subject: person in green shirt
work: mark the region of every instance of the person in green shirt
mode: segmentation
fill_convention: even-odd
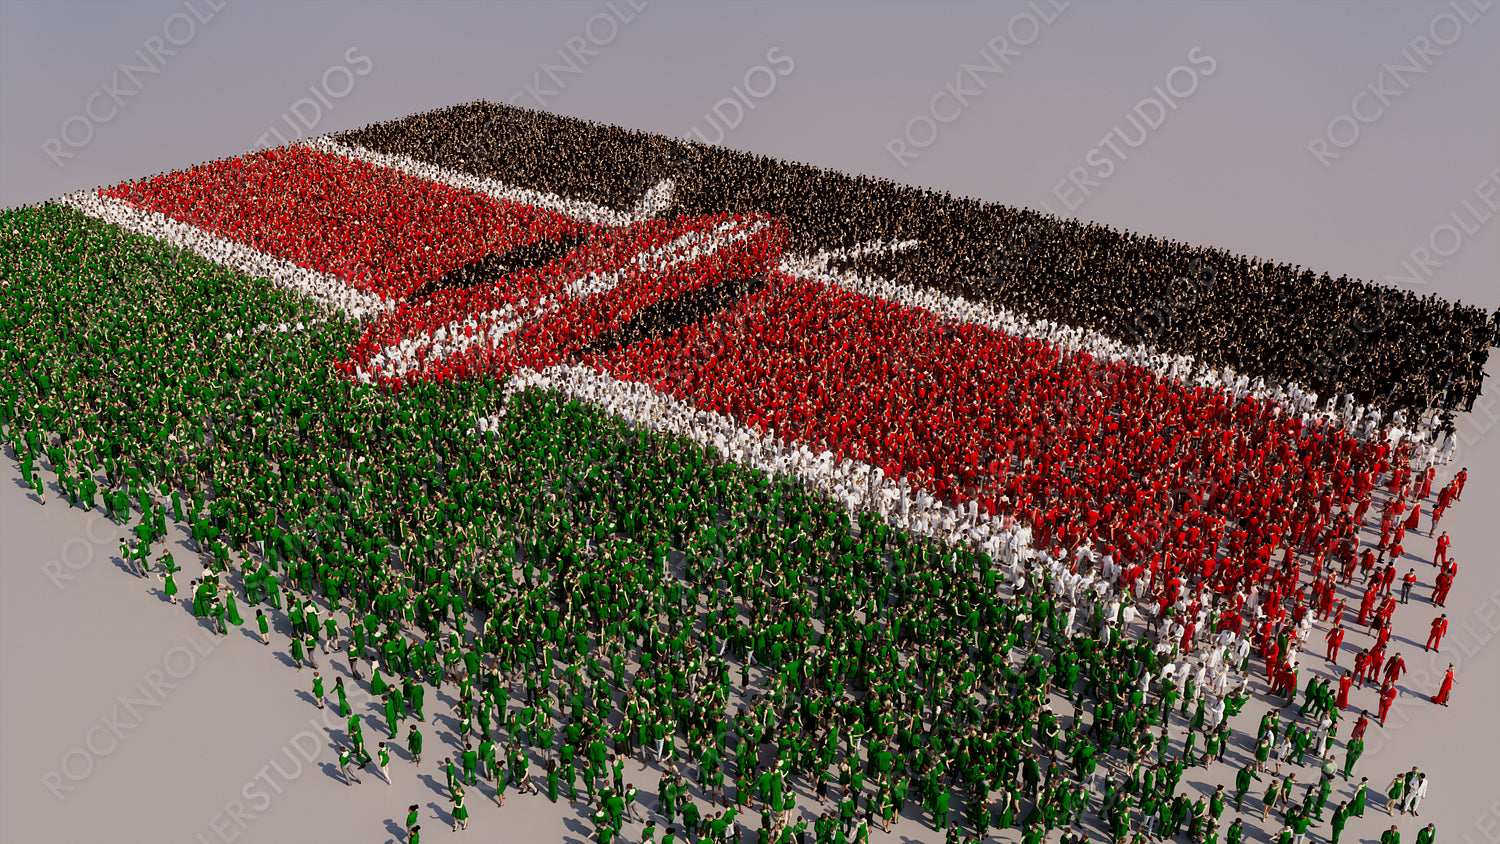
[[[422,755],[423,736],[414,723],[409,728],[407,736],[407,745],[409,753],[411,754],[417,767],[420,767]]]
[[[1393,824],[1390,828],[1382,833],[1380,839],[1380,844],[1400,844],[1401,838],[1400,833],[1397,826]]]
[[[390,758],[390,754],[386,742],[381,741],[378,745],[377,756],[378,765],[383,779],[389,784],[391,784],[391,779],[388,771]]]
[[[1243,837],[1243,825],[1242,818],[1237,816],[1226,831],[1226,844],[1241,844]]]
[[[1435,844],[1435,824],[1429,823],[1427,826],[1418,831],[1414,844]]]
[[[1339,804],[1335,809],[1331,818],[1331,840],[1332,844],[1338,844],[1341,836],[1351,812],[1349,803],[1347,801]]]
[[[1363,738],[1351,738],[1346,746],[1346,758],[1343,770],[1343,778],[1348,779],[1353,767],[1363,752],[1364,748],[1364,742]]]
[[[1287,823],[1294,833],[1295,840],[1299,841],[1304,840],[1307,832],[1313,821],[1306,811],[1299,807],[1288,812]]]
[[[1253,763],[1248,763],[1236,775],[1236,788],[1235,799],[1237,812],[1242,810],[1242,802],[1244,796],[1251,786],[1251,782],[1261,780]]]
[[[325,704],[324,700],[325,696],[323,679],[321,678],[320,673],[315,671],[312,682],[312,693],[316,704],[319,709],[325,709]]]

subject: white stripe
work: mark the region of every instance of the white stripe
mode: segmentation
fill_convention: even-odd
[[[931,312],[942,319],[961,325],[978,325],[1014,336],[1041,340],[1070,353],[1085,352],[1096,358],[1133,364],[1186,387],[1204,386],[1241,398],[1248,395],[1281,408],[1282,415],[1302,414],[1305,423],[1319,418],[1333,423],[1360,439],[1386,438],[1394,442],[1406,436],[1431,445],[1436,439],[1430,427],[1414,431],[1397,424],[1382,427],[1380,412],[1367,406],[1354,406],[1349,414],[1318,408],[1318,395],[1291,381],[1282,391],[1239,374],[1229,367],[1209,367],[1190,355],[1173,355],[1154,351],[1141,344],[1129,345],[1090,329],[1073,327],[1045,320],[1034,320],[1009,310],[929,290],[827,267],[832,259],[908,248],[914,240],[895,244],[864,244],[852,250],[824,251],[811,256],[787,256],[779,263],[778,270],[789,276],[833,286],[849,292]]]
[[[527,300],[498,309],[471,316],[462,321],[452,321],[434,331],[426,332],[406,338],[381,350],[363,366],[356,367],[356,377],[367,384],[376,373],[386,378],[402,378],[417,366],[419,353],[424,349],[431,349],[427,356],[429,362],[436,361],[483,343],[494,349],[502,338],[535,319],[557,310],[561,302],[555,298],[544,298],[532,303]],[[465,327],[475,329],[472,334],[464,334]]]
[[[697,230],[686,233],[661,246],[637,254],[631,262],[634,268],[627,266],[601,276],[592,274],[565,287],[566,294],[581,298],[598,295],[614,289],[633,271],[663,272],[713,253],[726,246],[747,239],[767,226],[765,220],[755,220],[748,227],[741,224],[745,221],[730,219],[707,231]]]
[[[898,529],[955,542],[974,542],[998,559],[1004,549],[1017,552],[1030,547],[1030,529],[1017,526],[1006,532],[1003,518],[978,513],[977,506],[959,508],[945,503],[905,478],[888,478],[880,468],[848,458],[838,459],[830,451],[814,452],[803,445],[784,445],[776,438],[774,429],[761,432],[720,413],[703,410],[643,383],[623,380],[585,366],[556,366],[541,371],[525,369],[506,380],[504,408],[513,394],[530,387],[553,391],[601,406],[607,411],[656,432],[683,437],[703,447],[715,447],[720,456],[767,473],[792,475],[845,504],[854,525],[856,513],[869,509]],[[498,417],[477,420],[475,428],[479,432],[496,426]]]
[[[176,220],[158,212],[144,210],[124,200],[108,197],[92,190],[64,196],[63,201],[88,216],[120,227],[134,233],[162,240],[171,245],[253,276],[269,279],[278,286],[303,294],[328,307],[342,310],[355,319],[391,308],[397,303],[357,289],[336,277],[292,263],[244,244],[221,237],[196,226]]]
[[[538,207],[576,219],[604,226],[618,227],[648,219],[670,205],[675,185],[666,179],[650,188],[630,213],[623,213],[597,204],[510,185],[494,180],[427,163],[402,155],[377,152],[357,145],[339,143],[330,136],[320,136],[300,143],[321,152],[397,171],[407,175],[500,200]]]

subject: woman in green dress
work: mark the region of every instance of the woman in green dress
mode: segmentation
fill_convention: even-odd
[[[231,589],[226,589],[224,597],[225,607],[225,618],[229,624],[239,626],[243,624],[243,619],[239,613],[233,593]]]
[[[174,605],[179,591],[174,579],[172,570],[169,569],[165,575],[163,592]]]
[[[551,802],[556,803],[558,798],[559,784],[559,774],[557,768],[557,761],[554,759],[549,759],[547,765],[547,772],[546,776],[547,784],[547,794],[548,798]]]
[[[1393,815],[1393,810],[1400,801],[1404,793],[1405,781],[1405,773],[1395,776],[1389,784],[1386,791],[1387,796],[1386,807],[1388,816]]]
[[[461,786],[455,789],[453,796],[453,801],[454,805],[452,810],[453,824],[454,831],[467,828],[468,818],[468,811],[464,804],[464,793]]]

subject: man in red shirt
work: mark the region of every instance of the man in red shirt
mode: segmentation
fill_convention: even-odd
[[[1364,680],[1367,673],[1367,666],[1369,654],[1367,650],[1361,649],[1356,655],[1354,659],[1354,683],[1356,687],[1363,688]]]
[[[1382,646],[1377,646],[1369,652],[1367,657],[1366,674],[1366,681],[1373,684],[1378,683],[1381,670],[1385,661],[1384,650]]]
[[[1385,683],[1392,686],[1406,670],[1406,665],[1399,651],[1387,661],[1385,668]]]
[[[1438,576],[1433,596],[1433,603],[1437,606],[1444,606],[1454,578],[1453,573],[1456,569],[1456,561],[1449,564]]]
[[[1386,683],[1381,689],[1379,695],[1379,704],[1378,719],[1383,727],[1390,707],[1397,695],[1397,691],[1393,683]]]
[[[1431,622],[1431,631],[1424,650],[1428,651],[1439,649],[1441,640],[1447,629],[1447,621],[1446,614],[1442,614]]]
[[[1326,637],[1327,643],[1327,649],[1326,658],[1332,663],[1337,664],[1337,658],[1344,636],[1344,629],[1340,626],[1336,626],[1329,630]]]

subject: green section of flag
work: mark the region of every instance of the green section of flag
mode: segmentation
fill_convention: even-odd
[[[439,620],[464,608],[483,608],[473,644],[509,670],[587,667],[601,677],[602,642],[618,645],[648,706],[629,715],[647,736],[676,732],[689,747],[701,747],[736,696],[728,665],[709,673],[707,697],[689,697],[684,683],[722,648],[744,683],[753,668],[777,706],[766,717],[794,735],[838,710],[869,750],[905,744],[903,751],[945,750],[970,728],[1000,716],[970,696],[983,687],[1011,726],[1034,717],[1040,700],[1003,656],[1038,629],[1019,620],[1023,605],[1003,601],[988,559],[895,535],[866,514],[857,534],[841,505],[794,482],[729,463],[684,439],[663,437],[561,394],[529,391],[513,397],[496,433],[474,434],[474,419],[497,414],[506,400],[501,385],[484,380],[438,385],[418,383],[396,394],[351,382],[330,366],[355,335],[354,325],[331,320],[294,333],[256,332],[257,325],[318,317],[317,309],[270,286],[54,206],[6,212],[0,305],[0,419],[29,476],[51,470],[64,488],[102,471],[132,490],[186,490],[188,515],[262,566],[256,538],[277,549],[283,579],[307,592],[343,591],[357,611],[435,631]],[[798,765],[830,764],[840,733],[828,745],[797,740]],[[567,699],[575,714],[607,730],[613,701],[602,710],[579,694]],[[1034,618],[1052,615],[1039,589],[1023,609]],[[965,702],[934,718],[937,703]]]

